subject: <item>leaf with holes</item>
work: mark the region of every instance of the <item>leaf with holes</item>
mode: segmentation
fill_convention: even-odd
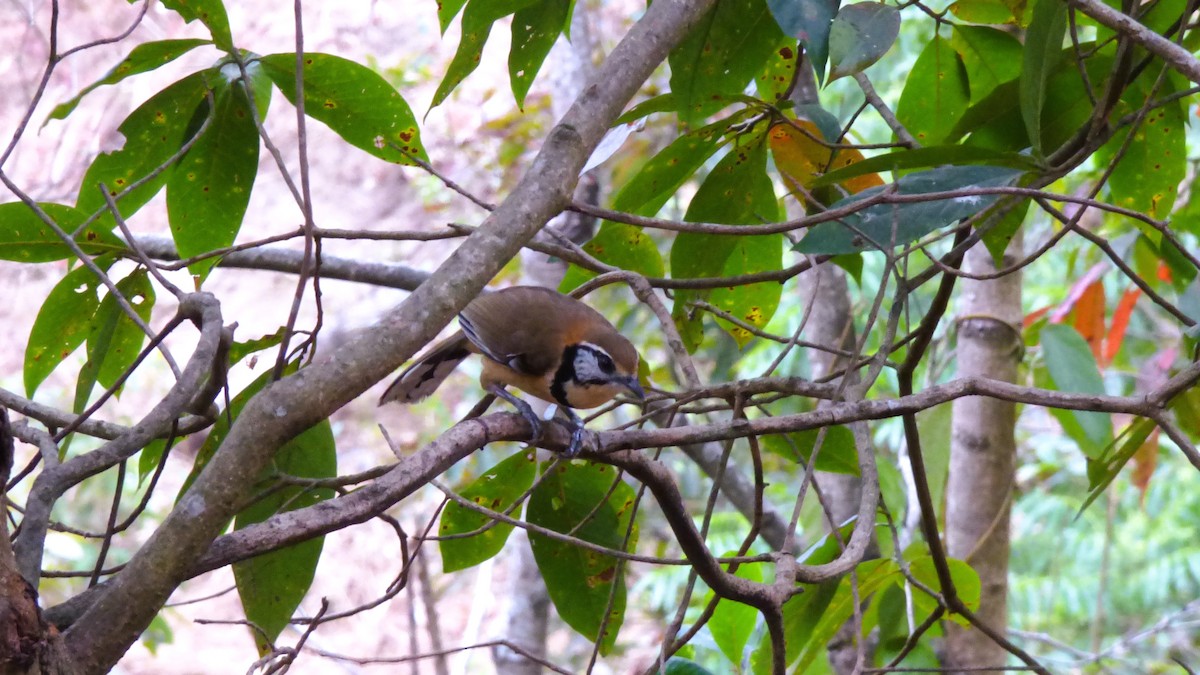
[[[323,547],[323,537],[316,537],[236,563],[232,567],[237,589],[247,620],[264,632],[250,630],[261,656],[270,653],[274,640],[286,626],[311,586]],[[337,475],[335,442],[330,422],[326,418],[284,444],[275,454],[271,471],[304,479],[332,478]],[[309,507],[334,497],[332,488],[316,488],[291,485],[271,492],[239,513],[234,522],[235,531],[263,521],[278,513]],[[275,486],[275,479],[265,479],[257,487],[263,492]]]
[[[349,143],[383,160],[404,165],[415,165],[412,157],[428,161],[414,114],[408,104],[394,88],[376,72],[355,62],[333,55],[318,53],[304,53],[304,105],[306,115],[323,123]],[[260,61],[267,76],[294,105],[296,100],[294,52],[263,56]]]
[[[1183,106],[1176,102],[1155,107],[1147,112],[1130,139],[1128,127],[1119,131],[1096,154],[1100,167],[1116,162],[1107,185],[1115,204],[1163,220],[1172,212],[1179,186],[1185,177],[1187,168],[1186,127],[1186,115]],[[1125,96],[1130,107],[1136,109],[1143,105],[1150,93],[1145,86],[1134,85]],[[1155,240],[1161,237],[1157,230],[1138,222],[1139,227]],[[1157,91],[1158,97],[1173,93],[1167,88]]]
[[[665,273],[663,259],[654,241],[640,227],[605,220],[596,235],[582,247],[585,252],[608,264],[654,278],[662,277]],[[569,292],[597,274],[572,264],[559,287],[560,292]]]
[[[1082,336],[1072,327],[1060,324],[1050,324],[1043,327],[1040,335],[1044,362],[1051,379],[1058,390],[1066,392],[1097,395],[1105,395],[1104,384],[1091,349]],[[1083,435],[1072,436],[1086,456],[1094,459],[1099,457],[1106,447],[1112,443],[1113,435],[1111,416],[1106,413],[1078,410],[1069,412],[1082,429]]]
[[[77,107],[82,98],[92,91],[101,86],[114,84],[134,75],[151,71],[176,59],[199,46],[211,44],[209,40],[195,39],[174,39],[147,42],[137,45],[126,58],[116,65],[102,78],[87,86],[71,99],[55,107],[47,117],[47,122],[52,119],[64,119]]]
[[[439,85],[431,102],[430,109],[439,106],[459,84],[479,66],[484,46],[487,41],[494,23],[503,17],[535,4],[539,0],[470,0],[466,6],[461,22],[461,36],[458,48]]]
[[[561,463],[551,468],[552,462],[546,462],[542,469],[547,474],[532,492],[526,511],[526,520],[530,523],[614,550],[631,551],[636,548],[638,527],[632,520],[635,497],[633,489],[621,480],[612,467],[600,464]],[[529,539],[535,560],[546,584],[549,595],[561,618],[576,631],[598,645],[601,655],[610,653],[624,618],[626,599],[625,575],[621,561],[609,555],[582,548],[576,545],[530,532]]]
[[[181,79],[156,94],[128,115],[118,128],[124,139],[124,145],[118,150],[98,155],[88,168],[82,181],[76,202],[78,208],[88,213],[106,208],[106,202],[100,191],[102,184],[114,198],[137,182],[142,183],[117,200],[118,209],[123,217],[128,218],[155,196],[167,182],[175,167],[169,161],[197,131],[208,111],[206,78],[215,77],[215,71],[202,71]],[[110,214],[106,214],[96,224],[110,230],[116,225]]]
[[[229,51],[234,50],[227,12],[221,0],[163,0],[163,6],[177,13],[188,23],[198,19],[209,29],[215,45],[222,50]]]
[[[526,94],[556,40],[569,23],[572,0],[541,0],[535,4],[520,9],[513,15],[511,45],[508,63],[512,89],[518,107],[523,109]]]
[[[167,209],[170,227],[179,255],[186,258],[231,245],[240,230],[258,170],[259,139],[249,102],[241,86],[225,84],[216,88],[214,107],[209,129],[190,149],[180,161],[167,183]],[[218,261],[215,257],[188,265],[192,274],[203,279]],[[256,92],[256,102],[265,98]],[[265,77],[258,84],[265,84]]]
[[[963,191],[969,193],[962,196],[936,200],[891,204],[876,204],[835,221],[823,223],[811,229],[793,250],[811,254],[847,254],[870,250],[888,249],[914,241],[936,230],[981,212],[994,204],[999,197],[995,195],[969,195],[970,188],[1004,187],[1014,185],[1024,172],[1004,167],[978,166],[951,166],[906,175],[890,185],[869,189],[837,202],[830,209],[841,209],[878,195],[884,190],[894,189],[896,195],[917,195],[941,192]]]
[[[98,290],[101,282],[94,272],[86,267],[80,266],[65,275],[46,296],[32,327],[26,348],[23,372],[26,396],[32,398],[40,384],[76,349],[85,341],[100,301]],[[101,270],[107,270],[113,262],[114,258],[106,256],[93,260]]]
[[[921,145],[936,145],[945,143],[949,133],[967,110],[970,94],[966,71],[961,60],[949,41],[936,35],[922,51],[908,76],[896,110],[897,119]]]
[[[0,204],[0,259],[26,263],[40,263],[70,258],[75,255],[59,235],[27,205],[22,202]],[[94,255],[122,252],[126,250],[124,243],[109,231],[93,224],[84,229],[73,240],[84,253]],[[42,203],[37,206],[66,234],[81,228],[86,219],[86,214],[65,204]]]
[[[830,27],[829,46],[830,82],[842,77],[864,71],[888,52],[898,37],[900,22],[899,11],[893,7],[877,2],[862,2],[844,6],[839,10]]]
[[[92,382],[97,382],[107,389],[113,387],[118,379],[134,362],[147,338],[145,333],[120,307],[113,293],[109,292],[101,301],[91,321],[87,338],[87,376],[82,381],[88,385],[77,392],[77,404],[90,394]],[[146,271],[138,269],[116,283],[117,290],[129,303],[138,317],[144,322],[148,320],[156,299],[155,293]]]
[[[670,54],[668,60],[671,69],[670,88],[675,95],[680,117],[686,124],[694,124],[728,104],[727,97],[740,95],[785,39],[764,0],[724,0],[715,6]]]
[[[444,573],[466,569],[490,559],[501,551],[514,526],[501,522],[492,523],[492,517],[452,502],[448,504],[441,517],[438,535],[444,537],[475,532],[491,523],[490,529],[468,537],[438,540]],[[511,456],[489,469],[459,492],[462,497],[494,512],[504,512],[532,486],[536,471],[536,459],[531,451],[523,450]],[[519,508],[512,514],[512,518],[520,518]]]

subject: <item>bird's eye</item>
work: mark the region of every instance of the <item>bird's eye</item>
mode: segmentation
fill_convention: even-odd
[[[599,354],[597,358],[597,362],[601,370],[606,374],[612,374],[615,370],[615,366],[612,360],[607,355]]]

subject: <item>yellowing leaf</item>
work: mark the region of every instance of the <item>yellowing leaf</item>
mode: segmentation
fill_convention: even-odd
[[[803,188],[809,189],[817,176],[863,161],[863,155],[856,149],[842,149],[835,151],[820,142],[825,140],[815,124],[806,120],[793,120],[789,123],[779,123],[772,127],[768,135],[768,139],[776,165],[780,172]],[[838,184],[850,194],[885,184],[876,172],[848,179]]]

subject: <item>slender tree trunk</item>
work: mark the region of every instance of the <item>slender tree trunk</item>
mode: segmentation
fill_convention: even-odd
[[[1007,624],[1007,581],[1010,547],[1010,519],[1015,453],[1015,406],[1011,403],[980,397],[967,397],[954,401],[949,475],[946,490],[946,537],[949,556],[967,560],[980,576],[982,588],[978,616],[991,627],[1003,634]],[[979,376],[1014,383],[1021,351],[1021,276],[1017,272],[998,279],[978,281],[963,279],[960,303],[957,348],[957,373],[959,377]],[[949,624],[943,662],[951,668],[999,667],[1006,663],[1007,653],[980,631]],[[989,273],[996,270],[990,255],[981,243],[968,253],[965,268],[968,272]],[[1015,239],[1002,263],[1007,266],[1020,256],[1020,241]]]

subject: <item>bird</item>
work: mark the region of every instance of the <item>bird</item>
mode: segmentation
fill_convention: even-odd
[[[466,306],[458,316],[461,330],[439,343],[405,369],[383,393],[378,405],[394,402],[410,404],[427,398],[464,359],[477,352],[484,359],[479,383],[487,391],[513,404],[532,429],[532,441],[541,438],[541,421],[528,404],[505,389],[510,386],[549,403],[558,404],[571,422],[571,441],[565,453],[568,458],[577,456],[582,447],[584,424],[574,410],[595,408],[626,390],[641,400],[646,397],[638,378],[639,355],[632,343],[598,312],[581,301],[548,288],[533,286],[513,286],[481,295]]]

